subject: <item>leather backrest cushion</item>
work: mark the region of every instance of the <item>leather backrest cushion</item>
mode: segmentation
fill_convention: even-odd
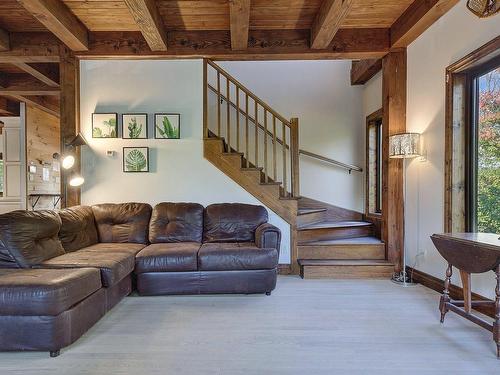
[[[258,226],[268,221],[268,215],[267,211],[263,206],[234,203],[226,203],[222,204],[213,204],[206,207],[204,217],[204,242],[251,242],[255,241],[255,231]]]
[[[195,203],[179,203],[163,202],[154,207],[149,227],[149,239],[151,243],[178,242],[202,242],[203,230],[203,219],[204,209],[202,205]]]
[[[66,252],[71,252],[96,244],[98,241],[98,236],[93,213],[92,208],[88,206],[75,206],[60,210],[58,213],[62,221],[61,228],[59,232],[59,237]]]
[[[100,204],[92,206],[99,239],[100,242],[109,243],[126,243],[124,242],[148,244],[148,230],[152,209],[149,204],[141,203],[124,203],[116,204],[108,203],[106,204]]]
[[[22,211],[20,210],[0,215],[0,267],[10,267],[29,268],[42,262],[65,253],[58,236],[61,225],[61,220],[59,216],[56,212],[47,210],[33,211]]]

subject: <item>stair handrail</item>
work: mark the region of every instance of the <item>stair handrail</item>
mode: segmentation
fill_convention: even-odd
[[[337,167],[345,169],[349,171],[349,175],[352,171],[363,172],[362,168],[358,166],[341,162],[309,151],[303,149],[299,149],[299,154],[314,158],[333,165]],[[258,126],[261,130],[265,131],[268,136],[271,137],[271,142],[273,142],[275,138],[277,143],[283,145],[283,141],[279,137],[275,137],[273,135],[270,131],[266,131],[263,125],[258,122]],[[242,109],[237,107],[235,103],[231,101],[229,101],[230,105],[236,110],[239,110],[239,114],[246,115]],[[217,90],[211,85],[207,83],[208,87],[212,92],[217,93]],[[227,102],[228,100],[223,94],[219,94],[222,100]],[[255,119],[249,115],[248,118],[252,123],[256,124]],[[286,143],[283,147],[290,148]]]

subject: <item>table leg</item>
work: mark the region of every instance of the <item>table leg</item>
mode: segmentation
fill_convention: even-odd
[[[496,285],[495,292],[496,296],[495,301],[495,319],[493,325],[493,338],[497,346],[497,357],[500,358],[500,265],[498,265],[495,271],[497,283]]]
[[[471,313],[472,304],[471,303],[471,274],[466,272],[462,270],[459,270],[463,288],[464,309],[467,313]]]
[[[448,263],[448,267],[446,271],[446,276],[444,284],[444,290],[442,295],[440,301],[439,307],[441,314],[440,322],[443,323],[444,322],[444,318],[448,310],[446,303],[450,301],[449,294],[449,288],[451,283],[452,269],[452,265]]]

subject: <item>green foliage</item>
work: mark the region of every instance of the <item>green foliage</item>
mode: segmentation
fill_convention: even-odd
[[[115,138],[116,136],[116,119],[111,117],[109,121],[104,121],[103,124],[107,126],[109,129],[109,135],[103,135],[106,137]]]
[[[137,149],[134,149],[127,154],[125,161],[126,169],[127,171],[138,172],[143,171],[147,166],[147,161],[146,157],[143,152]]]
[[[173,139],[179,138],[179,128],[172,125],[167,116],[163,116],[162,125],[162,127],[156,125],[156,127],[158,131],[163,138],[175,138]]]
[[[92,131],[94,139],[95,138],[101,138],[103,137],[101,129],[98,127],[93,127]]]
[[[142,130],[142,124],[140,125],[137,124],[137,121],[135,117],[132,117],[131,120],[128,125],[129,135],[130,138],[139,138],[141,134]]]

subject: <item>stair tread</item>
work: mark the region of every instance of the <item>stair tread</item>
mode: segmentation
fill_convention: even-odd
[[[356,227],[364,227],[373,225],[372,223],[363,221],[322,221],[316,223],[306,224],[299,227],[298,230],[321,229],[333,228]]]
[[[241,168],[241,171],[258,171],[260,172],[264,169],[261,167],[257,167],[259,168],[253,167],[244,167],[246,168]]]
[[[359,237],[339,239],[328,240],[310,241],[305,241],[300,243],[299,246],[317,246],[340,245],[381,245],[385,243],[378,238],[370,236],[365,237]]]
[[[325,208],[299,208],[298,211],[298,215],[304,215],[314,213],[324,212],[328,210]]]
[[[222,155],[225,156],[243,156],[244,154],[240,152],[223,152]]]
[[[357,259],[351,260],[341,260],[319,259],[299,259],[298,262],[301,266],[391,266],[394,264],[386,260],[373,260],[369,259],[365,260],[364,259],[358,260]]]

